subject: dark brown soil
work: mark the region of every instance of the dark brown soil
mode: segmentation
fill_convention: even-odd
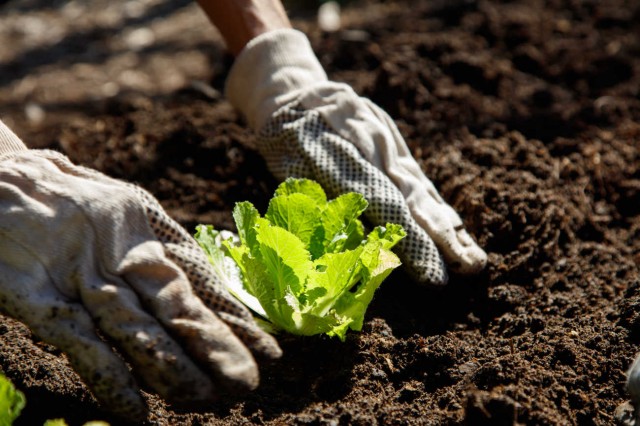
[[[379,290],[362,334],[351,334],[345,343],[327,338],[280,337],[284,358],[263,367],[261,388],[244,399],[224,402],[198,413],[175,410],[150,394],[150,424],[169,425],[231,424],[398,425],[520,424],[543,425],[611,425],[615,408],[626,399],[623,380],[640,341],[640,2],[617,0],[516,0],[512,1],[417,0],[351,3],[344,15],[347,32],[321,34],[310,20],[299,19],[295,24],[307,31],[320,58],[333,79],[347,82],[391,113],[423,168],[490,255],[487,270],[475,277],[454,276],[444,289],[422,288],[398,271]],[[172,216],[191,230],[196,223],[211,223],[220,229],[233,227],[229,212],[236,201],[248,199],[263,208],[276,184],[255,149],[255,137],[219,93],[230,63],[197,7],[185,1],[72,2],[4,1],[0,21],[0,114],[31,146],[61,149],[75,161],[142,185],[154,193]],[[96,417],[120,423],[100,410],[60,352],[34,338],[26,327],[8,318],[0,318],[0,367],[29,398],[20,425],[37,425],[47,418],[66,416],[72,425]]]

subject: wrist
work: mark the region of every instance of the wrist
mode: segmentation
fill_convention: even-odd
[[[197,0],[200,5],[214,25],[218,28],[226,43],[229,50],[236,57],[252,39],[270,31],[292,27],[280,0]]]
[[[246,118],[250,126],[259,132],[272,114],[281,106],[287,103],[296,96],[299,91],[327,81],[327,75],[314,53],[306,35],[299,31],[291,29],[280,29],[263,34],[251,40],[238,56],[228,76],[225,90],[227,98]]]

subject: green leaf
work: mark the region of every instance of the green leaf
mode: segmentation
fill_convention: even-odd
[[[250,250],[256,247],[256,225],[260,215],[256,208],[249,202],[244,201],[236,204],[232,213],[235,222],[237,227],[239,237],[241,242],[249,247]]]
[[[19,416],[26,404],[26,400],[23,393],[16,389],[9,379],[0,374],[0,426],[10,426]]]
[[[46,420],[43,426],[68,426],[67,422],[63,419],[61,418],[57,418],[59,419],[52,419]]]
[[[264,312],[266,313],[265,318],[272,320],[280,316],[278,306],[275,302],[275,285],[272,280],[271,276],[268,275],[266,268],[261,258],[254,258],[248,251],[246,247],[231,248],[229,252],[233,258],[241,267],[243,273],[245,288],[249,294],[257,299]]]
[[[64,419],[60,418],[58,419],[52,419],[46,420],[43,426],[68,426],[67,422]],[[83,426],[110,426],[108,422],[102,421],[92,420],[94,421],[89,421],[83,424]]]
[[[327,201],[326,194],[320,185],[315,181],[307,179],[288,178],[282,183],[277,188],[274,195],[275,197],[285,195],[295,194],[296,193],[303,194],[309,197],[314,201],[316,205],[323,206]]]
[[[212,265],[217,277],[221,280],[224,286],[237,298],[252,310],[263,317],[268,317],[259,301],[245,286],[240,267],[241,262],[234,261],[234,258],[228,253],[229,247],[235,247],[232,234],[228,231],[226,237],[222,233],[216,230],[210,225],[198,225],[194,237],[206,254],[211,265]]]
[[[368,234],[367,239],[369,241],[379,241],[382,243],[382,247],[386,249],[390,249],[397,244],[400,240],[406,236],[406,232],[404,230],[399,224],[388,223],[384,226],[377,226]]]
[[[313,266],[310,255],[301,240],[293,234],[282,228],[270,225],[263,219],[257,234],[261,259],[268,274],[275,284],[274,297],[279,298],[284,297],[288,289],[295,295],[299,295],[304,287],[307,277]]]
[[[298,193],[292,194],[282,195],[272,198],[269,204],[267,212],[265,216],[272,224],[287,230],[297,236],[304,244],[308,248],[315,233],[323,230],[319,225],[319,220],[321,212],[320,208],[313,199],[304,194]]]
[[[295,330],[287,330],[292,333],[300,335],[309,336],[325,333],[327,333],[338,325],[338,320],[335,316],[329,315],[321,317],[312,313],[304,312],[294,312],[293,317],[295,326]]]
[[[326,290],[321,295],[318,290],[315,297],[308,301],[310,305],[310,311],[319,316],[325,316],[336,302],[341,295],[352,287],[358,277],[362,266],[358,261],[363,249],[361,246],[359,249],[338,253],[327,253],[314,262],[316,271],[313,281],[309,283],[307,290],[320,289]]]
[[[356,331],[361,331],[366,309],[372,300],[375,292],[380,285],[394,269],[401,265],[401,263],[397,256],[389,250],[383,249],[376,243],[371,243],[363,250],[362,263],[367,273],[363,274],[362,279],[355,292],[345,292],[335,306],[335,310],[337,315],[343,318],[345,322],[349,322],[349,328]],[[333,330],[339,338],[344,338],[343,330]]]
[[[328,202],[322,214],[322,223],[324,230],[324,240],[323,245],[326,252],[339,252],[345,249],[351,249],[358,245],[362,240],[364,231],[361,222],[357,219],[367,207],[368,203],[362,195],[357,193],[348,193],[340,196],[335,199]]]

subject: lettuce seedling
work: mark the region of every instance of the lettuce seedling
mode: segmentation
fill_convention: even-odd
[[[195,237],[205,250],[215,267],[228,271],[229,265],[224,263],[224,255],[230,256],[236,262],[242,277],[242,288],[227,280],[228,289],[254,311],[266,318],[274,329],[301,335],[327,334],[344,340],[348,329],[361,330],[366,309],[380,284],[401,261],[390,249],[405,236],[404,229],[396,224],[375,227],[365,238],[363,225],[358,218],[369,204],[360,193],[347,193],[328,201],[322,186],[311,180],[289,178],[278,187],[263,218],[250,202],[240,202],[234,208],[233,215],[238,231],[239,240],[225,239],[220,246],[221,235],[210,226],[199,226]]]

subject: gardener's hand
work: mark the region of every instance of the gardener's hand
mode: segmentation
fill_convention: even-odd
[[[95,171],[74,165],[63,155],[50,151],[28,150],[12,132],[0,122],[0,308],[9,315],[27,324],[38,337],[64,351],[75,369],[101,402],[111,409],[127,417],[138,419],[145,416],[146,408],[136,386],[136,380],[170,401],[182,403],[213,401],[218,395],[255,388],[258,383],[258,368],[251,353],[272,358],[281,355],[276,341],[256,326],[249,312],[223,289],[203,253],[189,234],[167,216],[157,201],[149,194],[136,186],[112,179]],[[132,366],[131,372],[122,358],[112,351],[112,343]]]
[[[451,269],[463,273],[472,273],[484,268],[487,256],[466,231],[459,216],[441,197],[415,161],[392,119],[384,112],[367,99],[357,96],[349,86],[329,81],[313,52],[305,35],[287,28],[264,33],[250,41],[237,58],[227,83],[227,94],[230,100],[247,118],[250,124],[259,134],[259,148],[273,173],[281,179],[291,176],[307,177],[319,181],[333,197],[348,190],[363,193],[370,204],[365,214],[373,224],[400,223],[408,235],[398,246],[398,253],[414,277],[423,282],[442,285],[447,279],[445,261]]]
[[[630,401],[621,405],[616,409],[615,416],[618,424],[624,426],[640,426],[640,355],[637,355],[636,358],[627,372],[627,376],[626,389],[631,399]]]

